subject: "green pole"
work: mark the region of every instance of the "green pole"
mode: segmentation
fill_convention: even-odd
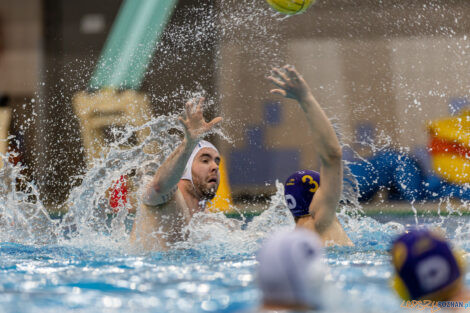
[[[139,89],[147,67],[155,50],[157,43],[177,4],[177,0],[126,0],[122,5],[120,9],[97,65],[89,84],[89,89],[94,90],[109,87],[119,89]]]

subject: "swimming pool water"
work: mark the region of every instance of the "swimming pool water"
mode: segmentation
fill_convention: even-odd
[[[4,243],[0,246],[1,262],[1,284],[0,305],[4,312],[55,312],[59,311],[90,312],[120,311],[125,312],[213,312],[235,308],[244,303],[253,303],[256,299],[252,284],[252,271],[255,261],[250,255],[213,260],[195,251],[188,250],[169,253],[156,253],[146,256],[123,255],[111,253],[96,253],[79,249],[56,246],[35,247]]]
[[[65,242],[52,245],[26,245],[4,242],[0,244],[0,307],[2,312],[233,312],[257,307],[260,297],[255,281],[256,255],[257,248],[267,234],[261,225],[273,219],[272,215],[256,217],[236,231],[212,228],[206,229],[208,237],[198,243],[189,241],[188,245],[166,253],[135,254],[112,248],[110,238],[102,238],[109,241],[108,247],[92,245],[88,246]],[[328,284],[333,291],[329,293],[328,302],[335,312],[402,312],[401,302],[389,288],[388,283],[392,271],[389,261],[388,249],[393,238],[407,223],[414,223],[414,217],[396,218],[388,216],[382,219],[381,223],[368,217],[347,225],[348,232],[355,243],[355,247],[335,247],[326,249],[326,261],[329,265]],[[440,226],[447,230],[450,237],[457,239],[454,226],[469,221],[466,217],[444,218]],[[442,219],[435,217],[426,219],[426,223],[440,223]],[[290,222],[279,227],[294,227]],[[396,219],[399,224],[385,222]],[[223,239],[215,238],[224,232]],[[468,251],[464,241],[460,243]]]

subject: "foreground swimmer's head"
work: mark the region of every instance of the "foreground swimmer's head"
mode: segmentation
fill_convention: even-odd
[[[310,170],[302,170],[294,173],[286,180],[284,193],[287,204],[295,219],[309,215],[309,207],[315,193],[318,189],[320,184],[320,173]]]
[[[462,279],[464,275],[464,262],[461,256],[453,252],[448,243],[438,234],[429,230],[419,229],[414,229],[400,236],[394,241],[392,251],[392,260],[396,275],[392,282],[393,286],[399,295],[406,300],[425,300],[442,301],[449,300],[459,292],[462,287]]]
[[[181,179],[187,180],[191,181],[195,191],[199,197],[206,199],[210,199],[214,198],[218,188],[220,180],[219,166],[220,162],[220,156],[216,147],[208,141],[201,140],[194,149],[187,163],[185,170]]]
[[[282,231],[277,233],[268,239],[263,245],[258,254],[259,265],[258,270],[258,282],[263,294],[263,306],[273,308],[317,308],[321,307],[323,302],[322,289],[324,286],[325,267],[322,262],[322,246],[320,240],[317,235],[312,232],[305,229],[297,229],[293,231]]]

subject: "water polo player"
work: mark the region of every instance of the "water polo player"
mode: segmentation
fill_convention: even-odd
[[[342,191],[342,154],[341,147],[333,127],[303,78],[292,66],[285,66],[281,69],[273,68],[273,74],[267,78],[279,88],[271,90],[272,93],[296,100],[299,104],[307,119],[321,164],[320,173],[309,171],[301,171],[293,174],[286,182],[285,196],[290,209],[296,221],[297,226],[307,228],[319,234],[324,244],[353,245],[336,216],[336,211]]]
[[[257,273],[257,281],[262,293],[262,306],[260,311],[264,312],[295,311],[295,312],[314,309],[324,309],[327,297],[331,298],[330,289],[325,280],[327,266],[322,261],[322,244],[316,233],[301,228],[293,231],[280,231],[265,241],[257,256],[259,263]]]
[[[402,299],[407,300],[457,301],[467,303],[470,299],[470,294],[464,286],[465,271],[465,262],[462,256],[457,252],[452,250],[446,240],[436,233],[425,229],[414,229],[400,236],[394,241],[392,251],[392,262],[396,273],[392,280],[392,285]]]
[[[200,98],[197,106],[191,101],[187,103],[185,108],[186,118],[179,118],[185,129],[184,140],[177,148],[161,165],[142,193],[142,205],[138,211],[131,236],[131,240],[147,250],[159,250],[167,248],[168,244],[183,239],[183,228],[187,225],[194,214],[205,210],[206,201],[214,197],[218,188],[220,177],[219,169],[220,157],[218,150],[210,143],[200,138],[209,131],[223,119],[219,116],[208,123],[203,118],[202,106],[204,99]]]

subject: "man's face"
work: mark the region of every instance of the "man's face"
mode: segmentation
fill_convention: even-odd
[[[197,193],[201,196],[206,199],[210,199],[214,198],[218,188],[220,180],[219,163],[220,165],[220,156],[216,150],[207,147],[201,149],[197,154],[194,159],[192,166],[192,175],[193,183]]]

